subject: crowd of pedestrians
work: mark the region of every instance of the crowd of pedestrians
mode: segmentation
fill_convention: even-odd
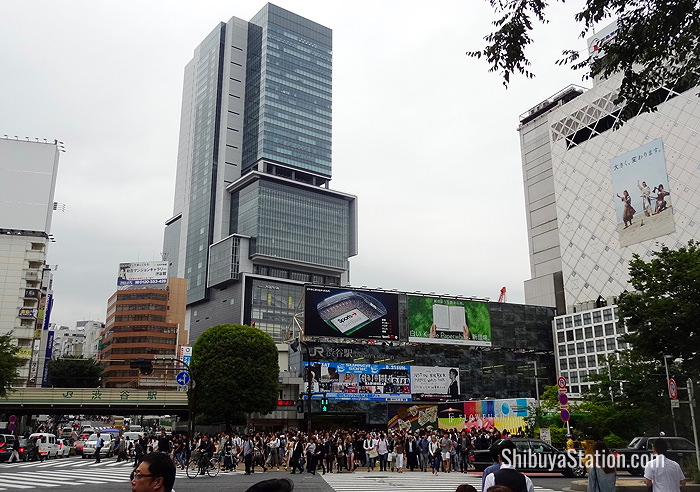
[[[243,466],[246,474],[273,469],[295,473],[351,473],[357,471],[370,472],[374,470],[401,473],[405,470],[438,473],[466,472],[471,468],[470,459],[474,449],[488,449],[491,443],[503,437],[498,430],[475,430],[471,432],[452,430],[377,430],[337,429],[325,431],[316,431],[309,434],[302,431],[248,433],[224,432],[217,434],[200,434],[190,439],[183,434],[176,434],[171,437],[162,432],[160,436],[138,439],[139,453],[164,452],[171,456],[176,466],[184,468],[191,456],[218,456],[224,472],[235,471],[240,462]]]

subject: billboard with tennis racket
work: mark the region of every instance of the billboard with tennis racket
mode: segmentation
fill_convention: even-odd
[[[355,339],[399,340],[398,294],[354,289],[346,289],[307,285],[305,289],[304,318],[304,335],[309,336],[316,336]]]

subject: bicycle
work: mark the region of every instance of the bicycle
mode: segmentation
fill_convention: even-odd
[[[206,457],[193,456],[188,461],[186,465],[186,474],[188,478],[193,479],[197,477],[197,475],[202,475],[206,472],[210,477],[214,477],[218,475],[221,469],[221,463],[218,457],[213,457],[207,460]]]

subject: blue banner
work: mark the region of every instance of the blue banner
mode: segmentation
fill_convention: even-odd
[[[334,362],[312,362],[311,367],[304,361],[305,373],[305,381],[308,381],[309,370],[311,374],[312,393],[325,393],[327,398],[335,400],[374,401],[411,401],[410,368],[404,365],[389,365]],[[314,394],[311,399],[320,399],[324,395]],[[304,399],[308,398],[305,392]]]

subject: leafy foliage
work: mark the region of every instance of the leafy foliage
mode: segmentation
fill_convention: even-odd
[[[50,386],[64,388],[92,388],[99,387],[101,383],[104,369],[101,363],[92,358],[83,358],[80,356],[65,356],[58,359],[53,359],[48,362],[48,376],[47,381]]]
[[[274,342],[267,334],[258,329],[245,325],[217,325],[204,332],[194,344],[191,368],[196,381],[195,394],[196,410],[210,420],[215,419],[223,420],[227,425],[240,419],[242,414],[257,412],[265,414],[273,411],[276,407],[279,394],[279,375],[278,352]]]
[[[19,350],[18,346],[12,343],[13,341],[12,332],[0,336],[0,397],[6,397],[17,377],[17,368],[22,360],[16,355]]]
[[[655,111],[657,104],[665,98],[668,91],[657,91],[662,87],[682,91],[695,85],[699,79],[700,59],[697,55],[700,36],[700,4],[695,0],[586,0],[584,8],[575,15],[575,20],[582,24],[581,38],[585,37],[599,21],[617,18],[618,28],[616,36],[600,47],[600,56],[581,58],[579,50],[565,50],[557,64],[569,64],[574,70],[591,66],[590,76],[606,77],[620,72],[623,77],[615,103],[622,105],[621,122],[641,112]],[[543,0],[488,0],[498,17],[492,24],[498,29],[485,37],[486,47],[481,50],[467,52],[468,56],[479,58],[484,57],[490,66],[489,71],[499,71],[507,88],[512,74],[518,73],[530,78],[534,77],[525,50],[532,40],[533,19],[542,23],[547,23],[546,12],[547,3]]]
[[[636,292],[623,294],[619,300],[619,312],[630,332],[625,338],[642,357],[663,363],[665,354],[671,356],[671,360],[680,358],[678,371],[684,376],[683,381],[690,375],[697,376],[700,372],[700,331],[697,324],[700,314],[700,243],[691,240],[688,245],[677,250],[671,250],[665,246],[659,251],[652,253],[653,259],[648,262],[643,261],[638,255],[634,255],[629,267],[632,286]]]

